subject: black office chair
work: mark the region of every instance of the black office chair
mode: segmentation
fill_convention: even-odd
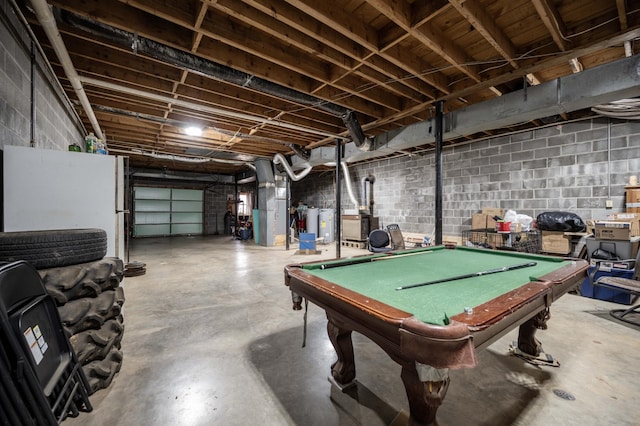
[[[66,334],[65,335],[54,299],[47,293],[39,275],[33,266],[23,261],[0,264],[0,341],[4,350],[3,358],[20,397],[33,419],[25,424],[57,425],[69,415],[76,416],[80,410],[91,411],[92,407],[88,399],[90,387]]]
[[[368,242],[368,250],[375,253],[388,252],[394,249],[390,245],[390,238],[386,231],[380,229],[376,229],[370,232]]]

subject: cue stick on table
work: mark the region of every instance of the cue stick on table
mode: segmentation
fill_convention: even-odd
[[[344,262],[337,261],[333,263],[324,264],[320,266],[320,269],[327,269],[337,267],[353,265],[383,260],[397,259],[397,258],[415,255],[420,254],[425,254],[432,253],[429,251],[417,251],[419,252],[408,253],[396,255],[378,256],[368,257],[360,259],[356,259],[349,261],[342,261]]]
[[[397,286],[396,290],[401,290],[424,286],[438,283],[442,283],[457,280],[475,277],[497,273],[509,271],[523,268],[535,266],[538,262],[529,262],[526,263],[509,266],[483,271],[452,277],[410,285],[398,287]]]

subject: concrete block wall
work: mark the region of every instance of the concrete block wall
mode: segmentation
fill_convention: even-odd
[[[561,124],[530,131],[476,141],[443,150],[443,238],[460,238],[462,231],[471,229],[471,215],[480,211],[484,207],[498,207],[534,217],[545,211],[571,211],[586,219],[600,219],[611,213],[624,211],[625,187],[630,175],[640,175],[640,122],[624,121],[597,118],[566,124]],[[357,198],[361,198],[360,179],[370,175],[375,176],[374,193],[374,215],[379,217],[382,226],[397,222],[404,231],[432,234],[435,228],[435,164],[433,151],[422,155],[406,156],[376,161],[350,168],[353,189]],[[315,174],[292,184],[292,199],[299,199],[310,204],[335,204],[333,173]],[[343,208],[353,208],[343,184]],[[606,209],[605,200],[612,200],[614,208]]]
[[[203,233],[206,235],[211,235],[224,234],[224,216],[226,212],[226,205],[227,195],[234,195],[234,187],[229,185],[220,184],[208,185],[204,190],[204,226]]]
[[[0,19],[0,93],[0,150],[6,145],[29,146],[46,149],[67,150],[70,143],[77,143],[83,147],[84,129],[71,110],[60,89],[53,81],[40,55],[36,53],[36,63],[33,80],[31,76],[31,41],[28,33],[17,18],[6,0],[0,0],[0,12],[7,19]],[[33,146],[31,142],[31,103],[35,102],[35,128]],[[33,98],[31,94],[32,83],[34,90]]]

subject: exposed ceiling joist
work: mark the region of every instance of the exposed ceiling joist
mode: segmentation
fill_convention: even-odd
[[[96,0],[48,0],[58,15],[56,23],[78,76],[87,83],[85,90],[112,151],[131,152],[131,166],[168,167],[184,170],[231,173],[243,170],[243,165],[202,163],[180,164],[161,158],[150,159],[138,155],[132,148],[176,156],[194,155],[193,148],[209,147],[238,155],[266,157],[294,153],[293,147],[311,149],[334,145],[336,138],[349,138],[341,115],[354,111],[367,137],[377,137],[429,121],[436,101],[443,100],[448,114],[521,92],[524,87],[543,84],[572,74],[572,67],[586,71],[633,54],[633,42],[640,37],[640,2],[625,0],[575,0],[567,3],[548,0],[355,0],[347,2],[320,2],[313,0],[124,0],[107,2]],[[25,15],[69,98],[78,105],[78,98],[52,46],[27,1],[18,12]],[[476,137],[512,131],[509,127],[464,134],[449,134],[448,144],[463,143]],[[189,122],[216,129],[193,141],[176,124]],[[544,117],[533,117],[516,128],[536,128]],[[566,121],[591,111],[560,112]],[[78,112],[89,128],[89,114],[80,105]],[[216,67],[230,78],[211,72]],[[154,48],[144,51],[147,40]],[[123,120],[136,116],[150,119]]]

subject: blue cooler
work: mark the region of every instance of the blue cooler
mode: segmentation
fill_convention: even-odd
[[[627,293],[617,291],[607,288],[595,286],[591,285],[589,278],[585,278],[581,286],[580,292],[582,296],[611,302],[630,305],[635,297]],[[622,269],[612,268],[609,270],[601,270],[594,276],[594,281],[603,276],[611,276],[625,278],[633,278],[635,270],[631,269]],[[588,269],[588,274],[593,273],[594,266],[590,266]]]

